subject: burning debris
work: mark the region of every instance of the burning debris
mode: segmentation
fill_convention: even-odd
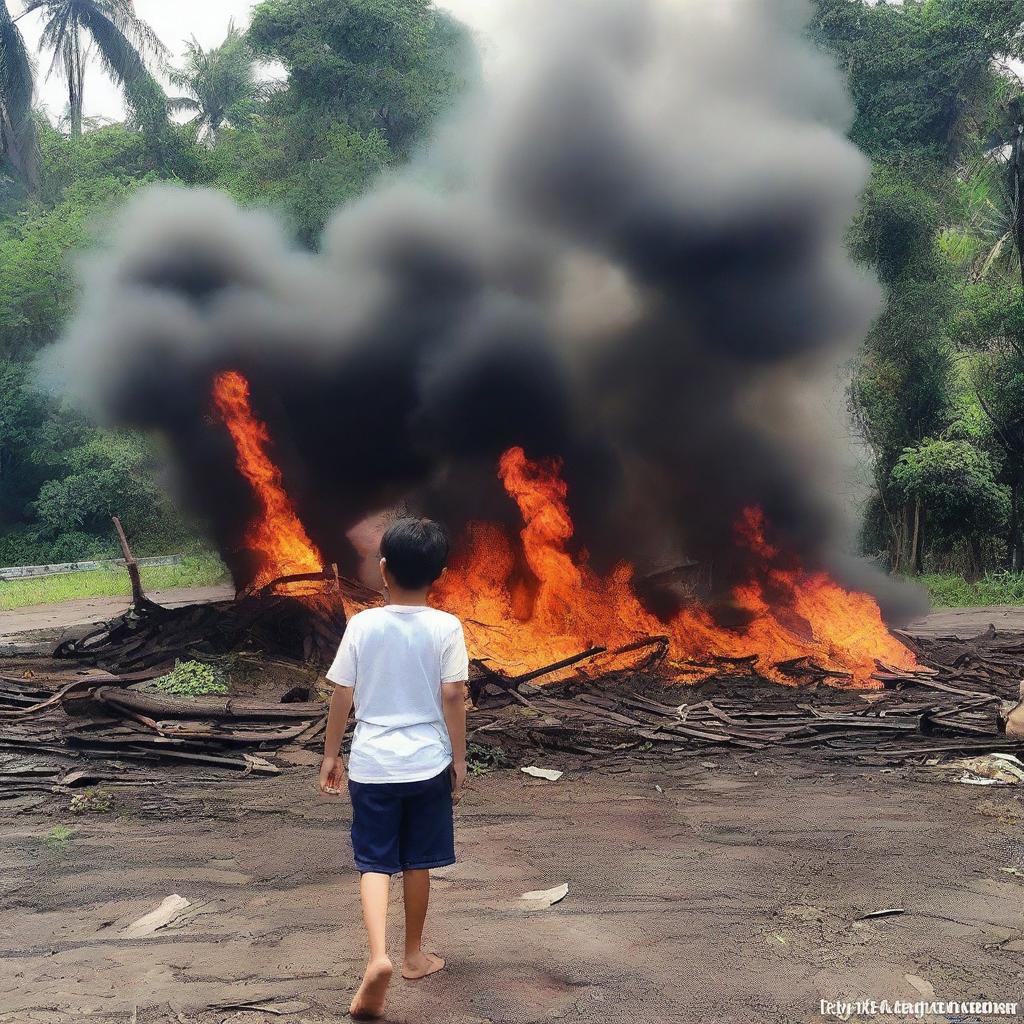
[[[656,636],[664,648],[666,679],[690,683],[714,673],[724,659],[744,662],[778,683],[827,677],[837,685],[881,686],[873,676],[879,670],[913,669],[914,655],[888,632],[872,597],[844,590],[822,572],[807,573],[765,539],[766,525],[759,509],[745,509],[736,527],[737,546],[750,550],[750,578],[733,588],[731,626],[720,625],[708,610],[693,601],[663,620],[644,607],[633,586],[634,569],[624,562],[602,577],[590,567],[586,553],[569,550],[574,532],[567,487],[554,460],[531,461],[518,446],[503,453],[497,473],[523,519],[518,539],[498,523],[470,523],[451,566],[434,593],[434,602],[464,620],[471,657],[490,673],[551,675],[599,652],[640,650]],[[285,489],[281,473],[271,455],[272,441],[266,426],[252,408],[248,383],[240,373],[231,370],[216,377],[211,400],[237,451],[236,467],[253,489],[258,511],[244,534],[253,576],[243,589],[241,606],[230,608],[219,633],[228,648],[237,643],[241,630],[281,617],[280,601],[288,599],[308,609],[321,654],[329,654],[348,613],[378,600],[378,594],[352,585],[323,587],[322,556],[309,537]],[[146,635],[130,617],[116,629],[66,645],[59,654],[113,653],[132,636],[117,664],[136,667],[145,661],[124,661],[144,644]],[[217,611],[206,609],[179,623],[178,642],[206,629]],[[136,604],[135,615],[167,623],[160,609]],[[142,653],[151,663],[167,657],[167,629],[163,629],[164,646]],[[266,590],[274,592],[278,608],[268,608]]]
[[[715,672],[717,658],[752,659],[770,679],[783,683],[816,676],[855,686],[881,685],[871,678],[881,665],[894,669],[913,669],[915,656],[888,632],[873,598],[842,589],[824,573],[806,573],[765,539],[766,524],[759,509],[745,509],[736,527],[737,545],[750,550],[750,578],[735,587],[732,596],[733,626],[722,626],[706,608],[692,602],[664,621],[645,608],[633,588],[633,567],[624,562],[602,577],[589,567],[587,554],[570,551],[574,532],[568,489],[555,460],[530,461],[521,447],[513,447],[499,459],[498,476],[523,520],[518,539],[499,523],[469,523],[450,568],[434,592],[434,603],[463,619],[471,655],[480,665],[512,675],[578,664],[581,652],[635,647],[664,634],[669,678],[689,682]],[[216,378],[212,398],[236,446],[238,469],[253,487],[259,511],[244,535],[256,562],[255,583],[315,568],[322,559],[297,516],[272,457],[270,433],[251,407],[247,382],[240,373],[229,370]],[[310,602],[328,608],[331,597],[309,589]]]
[[[766,523],[759,508],[744,509],[736,526],[737,545],[751,551],[750,578],[736,585],[731,595],[733,626],[720,625],[709,610],[693,602],[663,621],[643,606],[633,586],[634,568],[623,562],[602,578],[589,567],[585,555],[573,556],[568,548],[574,532],[566,486],[554,461],[531,462],[520,447],[503,454],[498,474],[524,519],[517,543],[499,524],[472,523],[448,573],[436,589],[436,604],[462,617],[472,655],[484,661],[526,671],[574,654],[592,643],[608,648],[643,642],[643,638],[665,634],[670,679],[691,683],[714,672],[720,659],[754,660],[769,679],[787,683],[816,672],[840,684],[869,687],[880,663],[901,669],[914,668],[915,656],[890,634],[872,597],[843,589],[824,573],[807,573],[765,540]]]
[[[721,751],[807,750],[827,758],[876,764],[919,763],[945,756],[999,752],[1024,755],[1024,740],[1005,726],[1022,708],[1016,703],[1024,637],[990,631],[972,640],[904,638],[920,662],[913,672],[877,673],[884,691],[845,691],[818,681],[798,689],[771,684],[753,670],[752,659],[720,659],[715,674],[688,688],[666,688],[660,670],[668,652],[667,639],[617,652],[587,652],[588,659],[610,657],[599,674],[579,670],[554,685],[537,686],[538,672],[511,679],[475,668],[473,684],[476,705],[470,717],[470,741],[479,748],[496,747],[504,760],[538,751],[557,752],[597,764],[650,759],[663,763]],[[304,763],[301,754],[321,747],[327,705],[312,698],[317,673],[299,662],[262,657],[255,664],[263,693],[280,688],[279,699],[233,695],[199,697],[175,696],[153,690],[152,683],[164,671],[158,667],[118,673],[42,659],[7,660],[0,687],[0,800],[107,782],[136,782],[127,765],[190,765],[210,780],[225,771],[259,777],[280,772],[279,763]]]
[[[324,560],[303,527],[284,488],[281,473],[268,454],[270,439],[266,426],[252,412],[249,383],[239,372],[227,371],[218,375],[213,386],[213,401],[235,445],[238,470],[251,486],[261,512],[252,522],[245,539],[247,550],[258,560],[255,575],[247,586],[258,588],[285,574],[317,573],[324,566]]]

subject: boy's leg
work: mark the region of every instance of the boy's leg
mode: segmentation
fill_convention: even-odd
[[[422,978],[443,968],[444,960],[436,955],[423,952],[421,947],[423,927],[429,903],[430,883],[429,869],[413,869],[403,871],[403,880],[405,915],[405,947],[402,973],[404,978],[411,980]]]
[[[447,768],[434,778],[413,784],[409,796],[403,803],[403,811],[400,850],[403,872],[406,929],[403,977],[410,980],[419,979],[442,969],[446,961],[431,953],[423,953],[421,946],[423,929],[429,901],[430,887],[429,869],[455,863],[450,772]]]
[[[363,916],[370,947],[369,959],[362,983],[349,1007],[353,1017],[373,1017],[381,1015],[393,968],[387,955],[386,936],[390,875],[400,870],[399,841],[401,814],[401,801],[394,786],[386,784],[364,784],[350,781],[349,788],[353,806],[352,841],[356,864],[360,871],[360,892]]]
[[[387,955],[386,930],[390,882],[390,875],[374,872],[364,872],[360,879],[360,889],[363,917],[369,940],[369,961],[361,984],[350,1006],[350,1014],[354,1017],[375,1017],[381,1014],[393,969],[391,961]]]

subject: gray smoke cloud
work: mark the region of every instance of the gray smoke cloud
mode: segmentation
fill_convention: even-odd
[[[247,575],[240,541],[254,508],[248,487],[235,471],[232,443],[210,416],[210,382],[221,368],[245,373],[301,517],[328,557],[350,567],[356,558],[344,533],[367,514],[402,499],[444,518],[454,530],[471,518],[515,519],[495,476],[495,458],[513,443],[535,456],[561,456],[581,542],[599,569],[625,558],[651,568],[688,555],[709,566],[720,589],[748,571],[731,529],[741,508],[760,504],[781,544],[807,565],[853,577],[841,550],[843,518],[832,495],[833,446],[803,396],[833,390],[835,366],[861,338],[881,305],[878,285],[845,257],[843,239],[870,167],[845,137],[851,109],[839,74],[802,39],[805,3],[682,4],[668,0],[566,0],[556,5],[519,4],[502,65],[444,126],[414,167],[334,215],[317,254],[298,250],[272,215],[239,208],[218,193],[157,187],[137,197],[120,216],[111,245],[85,263],[82,307],[52,356],[70,390],[105,421],[155,431],[167,439],[184,500],[205,518],[238,577]],[[857,570],[856,583],[874,589],[890,612],[902,604],[895,592]]]

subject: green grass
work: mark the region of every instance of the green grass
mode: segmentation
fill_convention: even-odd
[[[130,583],[126,570],[119,568],[87,571],[32,579],[0,581],[0,611],[35,605],[58,603],[81,598],[130,595]],[[142,583],[147,592],[171,588],[205,586],[225,582],[229,579],[225,566],[214,554],[188,555],[179,565],[145,567],[141,569]]]
[[[1024,573],[998,572],[989,574],[974,582],[968,582],[962,576],[951,574],[927,574],[920,577],[919,582],[927,588],[933,607],[940,608],[950,608],[980,606],[999,604],[1024,605]]]

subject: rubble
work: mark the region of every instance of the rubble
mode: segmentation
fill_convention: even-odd
[[[4,798],[145,777],[145,765],[187,765],[198,771],[266,776],[296,762],[298,752],[320,748],[328,706],[313,690],[344,629],[347,612],[380,600],[378,595],[328,569],[282,578],[233,600],[168,610],[147,599],[133,578],[134,602],[126,613],[58,646],[51,656],[9,658],[0,680],[0,795]],[[853,687],[849,677],[802,658],[762,666],[756,655],[672,663],[666,636],[652,636],[609,650],[599,644],[525,674],[510,676],[481,658],[472,661],[470,738],[475,744],[522,754],[557,751],[592,759],[683,758],[722,749],[747,751],[815,749],[824,756],[886,765],[922,758],[1024,753],[1024,738],[1013,728],[1024,667],[1024,636],[990,629],[973,639],[898,637],[916,656],[918,668],[902,669],[878,662],[870,690]],[[260,666],[263,682],[273,667],[287,690],[274,696],[268,684],[255,695],[182,696],[156,691],[148,685],[182,658],[214,659],[242,654]]]

